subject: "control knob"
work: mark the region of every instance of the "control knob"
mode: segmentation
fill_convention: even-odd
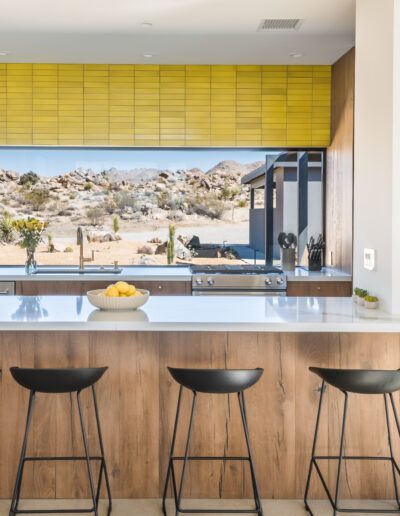
[[[202,285],[203,281],[201,278],[196,278],[196,284],[198,285]]]
[[[282,285],[284,282],[283,278],[279,278],[281,277],[277,278],[277,283],[278,285]]]
[[[210,285],[210,286],[214,285],[214,279],[210,278],[208,278],[207,281],[208,285]]]
[[[265,284],[269,286],[270,284],[271,286],[272,282],[271,278],[266,278],[265,280]]]

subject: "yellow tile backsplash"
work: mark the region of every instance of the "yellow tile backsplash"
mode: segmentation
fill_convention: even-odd
[[[272,147],[299,146],[324,147],[330,144],[331,66],[241,65],[176,65],[30,64],[0,64],[0,145],[70,145],[194,147],[215,146],[268,146]]]

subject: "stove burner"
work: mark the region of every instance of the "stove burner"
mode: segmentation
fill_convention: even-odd
[[[217,274],[282,274],[282,271],[276,267],[264,265],[255,265],[248,264],[244,265],[191,265],[191,271],[194,273]]]

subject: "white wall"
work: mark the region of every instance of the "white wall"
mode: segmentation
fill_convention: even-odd
[[[394,47],[400,25],[399,19],[400,9],[395,4],[399,0],[357,0],[356,21],[355,111],[354,213],[354,285],[368,290],[382,299],[382,308],[400,314],[400,242],[400,174],[399,107],[395,102],[400,92],[394,88],[395,80],[397,85],[399,69],[399,56]],[[366,271],[363,266],[363,248],[372,248],[376,250],[376,270]]]

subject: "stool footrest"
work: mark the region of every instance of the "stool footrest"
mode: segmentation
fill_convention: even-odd
[[[24,510],[20,509],[12,511],[14,515],[15,514],[75,514],[88,513],[92,513],[97,509],[93,508],[79,509],[41,509],[43,510],[38,509],[34,510],[32,509],[28,510]]]
[[[43,456],[40,456],[36,457],[25,457],[24,456],[23,461],[33,462],[31,461],[79,461],[83,460],[85,461],[88,459],[84,456],[59,456],[55,457]],[[90,456],[89,459],[92,460],[97,460],[104,461],[104,458],[99,456]]]
[[[182,456],[175,456],[170,458],[173,461],[179,461],[190,460],[194,461],[209,460],[221,460],[242,461],[249,461],[249,457],[243,456],[190,456],[186,457]]]
[[[260,511],[259,507],[255,509],[177,509],[178,513],[187,514],[258,514]]]

